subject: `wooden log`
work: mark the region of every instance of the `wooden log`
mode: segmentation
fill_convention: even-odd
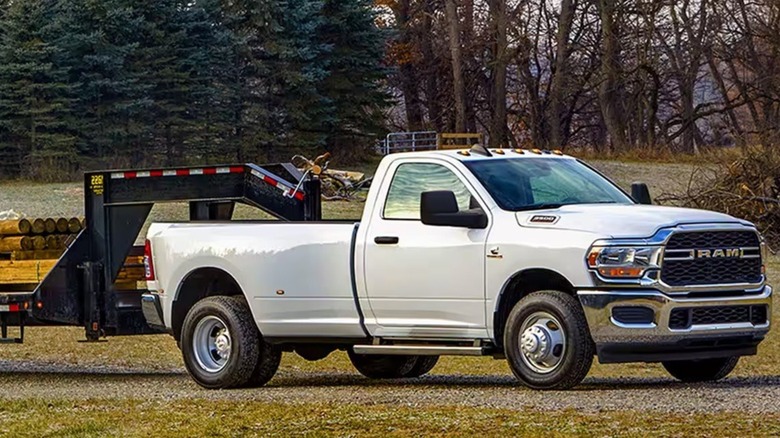
[[[8,237],[0,238],[0,252],[10,252],[22,250],[32,250],[34,245],[31,236],[12,236]]]
[[[75,234],[81,231],[82,227],[81,225],[81,221],[77,218],[70,218],[68,221],[68,232]]]
[[[57,250],[62,248],[62,241],[59,235],[51,234],[47,236],[46,237],[46,249],[51,250]]]
[[[67,233],[69,228],[69,224],[68,219],[64,218],[59,218],[56,220],[56,224],[57,232],[60,233]]]
[[[45,227],[45,231],[47,234],[51,234],[56,232],[57,228],[56,220],[52,218],[45,218],[44,221]]]
[[[56,264],[58,260],[29,260],[27,261],[0,261],[0,284],[18,284],[39,283]]]
[[[46,241],[45,237],[38,235],[36,236],[31,236],[32,244],[32,248],[30,249],[38,250],[42,250],[46,248]]]
[[[40,218],[36,218],[31,222],[32,226],[31,231],[32,234],[42,234],[46,231],[46,227],[45,222],[44,220]]]
[[[32,226],[29,220],[25,219],[19,219],[17,220],[4,220],[0,221],[0,235],[4,235],[8,236],[29,234],[31,232]]]

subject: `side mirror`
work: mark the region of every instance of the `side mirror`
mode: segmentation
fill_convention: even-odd
[[[634,200],[640,204],[647,205],[651,205],[652,201],[648,186],[644,183],[640,182],[634,182],[631,186],[631,196]]]
[[[451,191],[430,191],[422,193],[421,198],[421,219],[423,224],[435,226],[446,226],[459,227],[473,229],[483,229],[487,227],[488,223],[487,215],[480,208],[463,211],[459,211],[455,194]]]

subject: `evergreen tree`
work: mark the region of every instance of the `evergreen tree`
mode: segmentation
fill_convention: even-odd
[[[127,0],[61,0],[58,11],[61,18],[58,30],[58,44],[67,54],[59,63],[67,68],[75,97],[73,112],[78,115],[77,126],[80,150],[87,157],[128,157],[132,154],[137,162],[142,159],[137,150],[143,139],[148,139],[145,125],[141,118],[151,105],[148,95],[150,86],[144,81],[143,72],[134,71],[129,65],[139,46],[138,36],[142,30],[143,19]]]
[[[326,126],[328,149],[338,151],[343,148],[353,151],[356,145],[370,147],[373,139],[385,132],[383,111],[390,105],[389,96],[382,88],[388,72],[382,63],[386,48],[386,34],[375,25],[376,14],[372,0],[355,0],[347,2],[336,0],[325,0],[323,11],[323,22],[317,31],[318,39],[331,47],[324,61],[327,65],[327,77],[319,83],[319,91],[330,103],[332,110]]]
[[[55,62],[61,51],[58,47],[51,43],[50,32],[56,18],[52,1],[42,0],[28,0],[11,3],[4,15],[0,28],[0,123],[4,132],[2,148],[6,151],[11,150],[14,158],[31,174],[35,174],[35,169],[42,164],[57,162],[61,164],[74,164],[76,157],[76,139],[70,129],[72,118],[70,107],[71,86],[68,82],[67,71]]]

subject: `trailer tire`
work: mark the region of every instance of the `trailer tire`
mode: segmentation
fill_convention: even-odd
[[[205,389],[222,389],[242,387],[251,381],[260,361],[262,339],[246,302],[242,297],[214,296],[198,301],[187,313],[182,327],[181,348],[186,369],[194,380]],[[270,368],[266,362],[266,367],[261,370],[262,377],[257,380],[262,381],[267,375]]]
[[[410,378],[415,378],[420,377],[430,372],[435,366],[439,360],[439,356],[416,356],[415,364],[409,371],[403,375],[403,377]]]
[[[595,346],[592,340],[584,313],[577,299],[571,295],[558,291],[538,291],[530,294],[520,300],[514,307],[508,317],[504,334],[504,350],[511,369],[518,380],[530,388],[543,390],[568,389],[577,385],[588,375],[595,353]]]
[[[670,375],[681,381],[689,383],[696,382],[716,381],[725,377],[733,371],[737,365],[739,360],[739,356],[732,356],[732,357],[697,360],[667,361],[661,363]]]
[[[412,370],[416,363],[417,356],[399,355],[366,355],[354,353],[350,347],[348,354],[350,360],[359,373],[369,378],[376,379],[387,379],[407,377],[407,374]]]

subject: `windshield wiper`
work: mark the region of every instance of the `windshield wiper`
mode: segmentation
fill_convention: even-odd
[[[540,210],[547,209],[556,209],[566,205],[572,205],[574,204],[558,203],[541,203],[519,207],[516,211]]]
[[[553,209],[557,209],[564,206],[573,205],[601,204],[616,204],[619,202],[608,200],[602,201],[583,202],[561,203],[543,203],[535,204],[519,207],[514,211],[527,211],[534,210]]]

